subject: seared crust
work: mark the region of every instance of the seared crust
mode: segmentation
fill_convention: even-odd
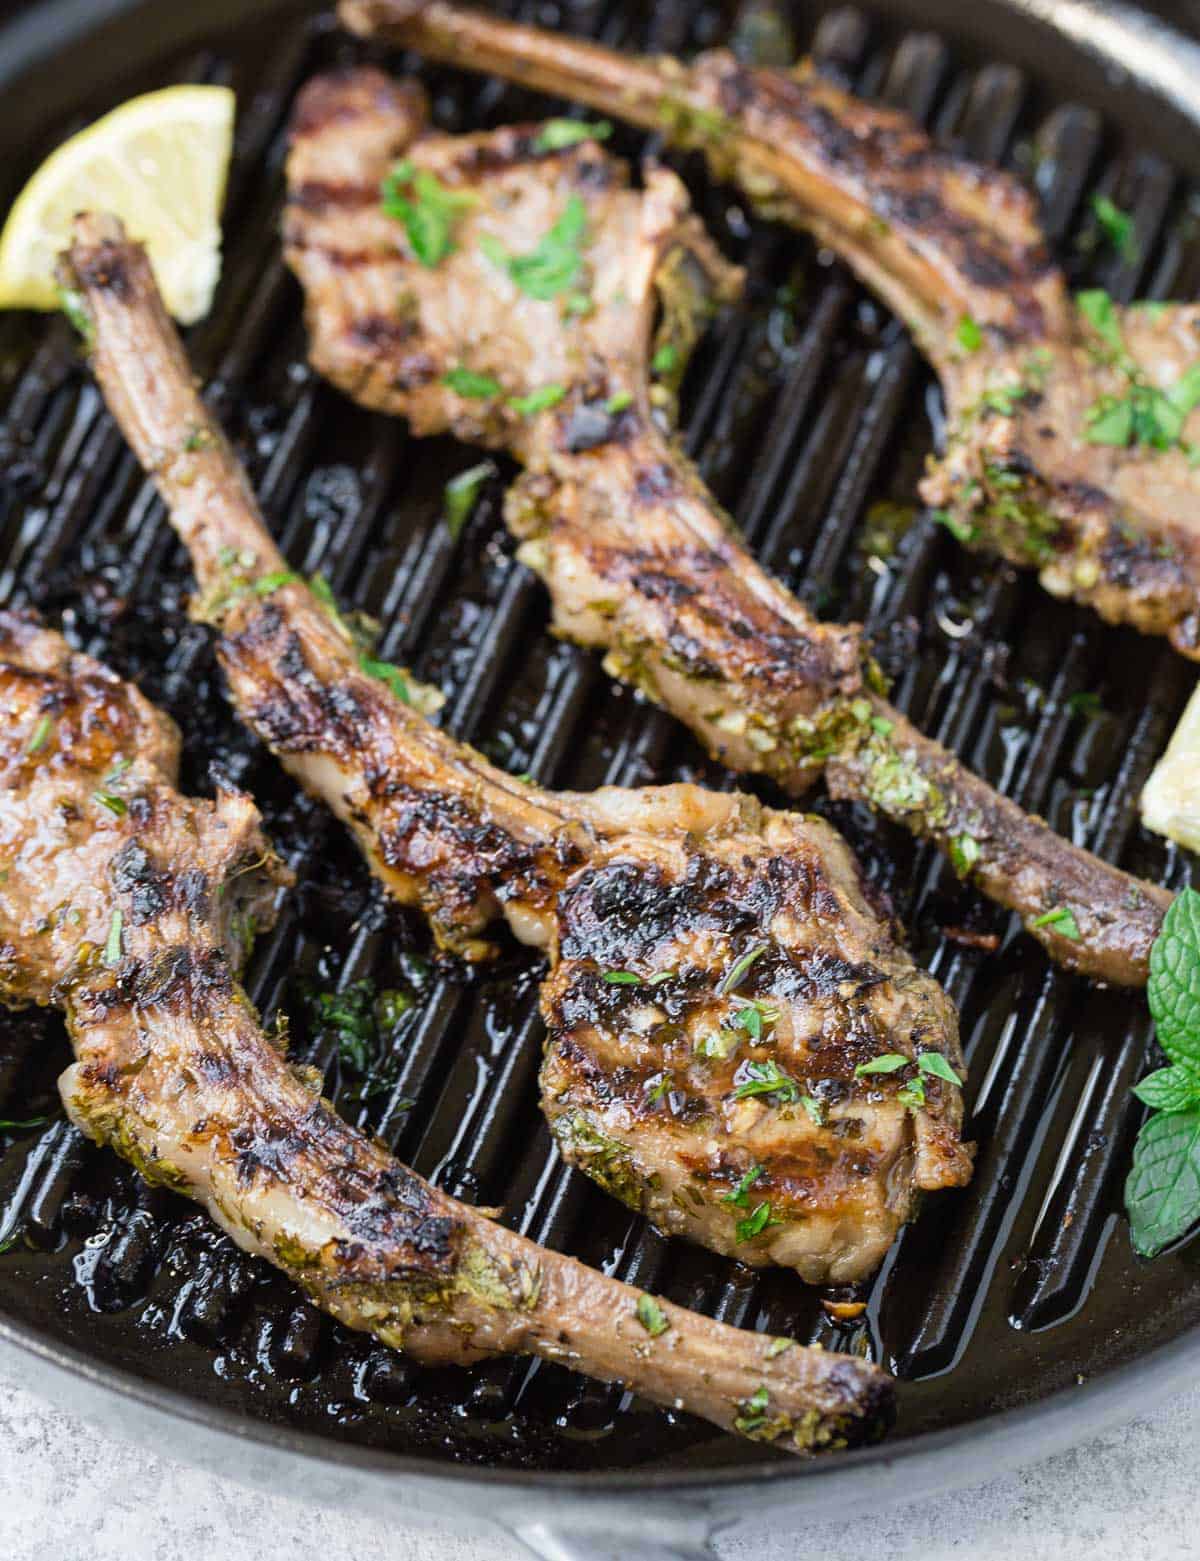
[[[542,1100],[563,1155],[670,1232],[690,1236],[750,1264],[786,1264],[812,1282],[843,1284],[872,1271],[887,1250],[919,1191],[961,1185],[971,1176],[970,1152],[961,1143],[962,1100],[956,1085],[928,1079],[921,1108],[906,1107],[914,1070],[857,1078],[855,1069],[887,1053],[940,1053],[962,1075],[955,1014],[945,994],[913,966],[863,899],[847,846],[823,823],[759,811],[746,800],[739,829],[665,842],[655,861],[632,856],[629,841],[614,841],[569,882],[558,902],[559,961],[542,992],[548,1037]],[[748,1215],[761,1208],[762,1229],[746,1238]],[[749,1087],[769,1073],[780,1087],[753,1092]]]
[[[1090,440],[1094,409],[1138,384],[1168,392],[1200,361],[1195,309],[1120,312],[1126,352],[1119,370],[1076,319],[1063,276],[1050,258],[1032,196],[1008,174],[961,159],[939,147],[904,115],[857,100],[803,65],[794,71],[748,68],[723,51],[702,55],[687,69],[674,60],[621,57],[592,44],[513,24],[438,0],[341,0],[343,23],[361,34],[379,33],[470,69],[506,74],[532,87],[576,98],[704,151],[718,176],[737,181],[765,214],[806,229],[842,256],[909,326],[943,379],[950,414],[947,447],[922,489],[927,501],[953,512],[963,539],[1037,570],[1048,591],[1087,603],[1109,621],[1168,636],[1182,654],[1200,659],[1200,473],[1190,455],[1200,441],[1200,411],[1193,411],[1167,450],[1135,439],[1113,448]],[[984,393],[1024,385],[1016,411]],[[980,334],[979,346],[962,346],[957,329],[965,318]]]
[[[762,810],[753,802],[685,787],[558,797],[513,779],[434,728],[364,665],[346,625],[284,569],[228,448],[192,386],[142,253],[103,219],[80,219],[72,273],[93,323],[95,371],[141,459],[153,469],[205,587],[202,604],[223,630],[220,653],[238,709],[305,787],[328,802],[354,832],[372,868],[394,897],[423,910],[443,945],[474,959],[488,954],[487,925],[499,917],[558,966],[544,1001],[550,1033],[545,1099],[555,1124],[564,1122],[562,1062],[600,1040],[603,1025],[583,1022],[578,1004],[562,1006],[573,981],[607,986],[600,947],[619,948],[629,916],[619,896],[597,893],[597,873],[619,862],[675,913],[672,943],[686,957],[688,1026],[713,1028],[715,1014],[732,1019],[748,1006],[719,988],[748,945],[777,977],[764,1022],[732,1027],[721,1043],[721,1066],[695,1067],[692,1092],[715,1103],[701,1138],[695,1106],[676,1114],[669,1099],[646,1128],[601,1117],[600,1094],[626,1091],[627,1063],[595,1050],[584,1090],[571,1093],[570,1115],[628,1146],[646,1138],[643,1206],[663,1223],[682,1229],[658,1186],[691,1179],[701,1157],[720,1170],[747,1157],[741,1129],[768,1109],[782,1172],[775,1226],[738,1232],[744,1213],[714,1197],[686,1228],[699,1240],[752,1261],[790,1261],[811,1279],[868,1274],[914,1206],[917,1189],[961,1184],[970,1174],[969,1154],[961,1147],[962,1091],[952,1083],[914,1090],[921,1052],[936,1052],[962,1078],[955,1014],[934,982],[915,968],[885,922],[866,905],[849,850],[826,825]],[[790,1196],[788,1166],[798,1158],[811,1168],[831,1167],[829,1191]],[[749,1102],[737,1098],[749,1070],[769,1063],[784,1070],[784,1083]],[[872,974],[830,985],[815,1008],[800,974],[846,967]],[[854,1079],[855,1066],[885,1051],[909,1060],[887,1077]],[[185,471],[172,455],[186,426],[201,446]],[[118,297],[87,262],[99,246],[110,252],[101,272],[123,277]],[[821,1102],[826,1083],[854,1121],[827,1120]],[[574,1154],[579,1134],[558,1128],[567,1152],[598,1175],[596,1158]],[[356,102],[378,105],[384,94],[350,81]],[[850,1165],[840,1147],[852,1132],[864,1150]],[[323,95],[322,123],[347,124]],[[811,1090],[817,1120],[798,1102]]]
[[[1080,851],[983,784],[886,704],[856,627],[822,626],[747,556],[729,521],[655,420],[656,404],[670,404],[669,388],[651,381],[650,358],[669,346],[678,373],[713,297],[728,284],[672,175],[651,169],[644,193],[629,190],[626,170],[589,142],[549,154],[529,129],[415,140],[409,101],[372,70],[312,83],[301,96],[289,165],[290,202],[285,223],[286,256],[304,285],[314,363],[363,404],[409,415],[417,429],[510,446],[526,465],[505,506],[523,558],[550,588],[557,632],[607,651],[607,668],[683,719],[716,758],[738,770],[767,774],[798,793],[827,768],[831,784],[934,840],[993,898],[1016,910],[1061,964],[1109,981],[1140,984],[1169,897]],[[346,175],[353,146],[359,194],[378,188],[397,157],[436,175],[461,201],[452,250],[432,267],[417,262],[402,226],[362,199],[313,202],[303,192]],[[490,240],[524,253],[574,198],[586,207],[589,309],[581,316],[513,287],[489,258]],[[483,396],[462,396],[447,375],[463,364],[492,380]],[[549,380],[557,386],[557,403],[533,415],[513,407]],[[326,104],[340,92],[345,107],[310,134],[309,92]],[[425,366],[417,384],[410,371],[415,350]]]
[[[288,881],[247,799],[226,793],[215,803],[188,801],[171,789],[177,750],[174,729],[136,691],[29,619],[0,613],[0,691],[9,717],[0,746],[0,1000],[62,1005],[77,1060],[59,1081],[66,1109],[83,1132],[121,1153],[148,1181],[197,1200],[241,1247],[274,1263],[339,1320],[432,1363],[469,1362],[497,1352],[539,1353],[798,1453],[858,1442],[887,1428],[892,1390],[884,1373],[859,1361],[733,1329],[661,1302],[653,1335],[639,1318],[640,1293],[533,1244],[432,1188],[371,1140],[342,1122],[320,1095],[320,1075],[288,1065],[280,1043],[266,1038],[236,976],[252,929],[271,924],[276,889]]]

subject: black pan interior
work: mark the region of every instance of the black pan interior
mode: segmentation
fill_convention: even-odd
[[[1139,1111],[1128,1095],[1151,1045],[1144,1002],[1065,978],[1001,915],[955,883],[934,857],[856,808],[817,803],[848,835],[908,926],[916,951],[960,1005],[971,1068],[980,1167],[972,1189],[931,1202],[872,1285],[864,1319],[837,1326],[795,1277],[750,1274],[656,1234],[556,1162],[536,1105],[538,967],[515,949],[478,980],[431,962],[423,930],[383,905],[338,827],[296,793],[225,707],[207,633],[186,620],[187,570],[155,500],[100,405],[63,321],[8,314],[0,319],[0,597],[35,605],[173,712],[186,734],[186,786],[207,791],[214,763],[257,797],[301,884],[278,930],[258,948],[249,985],[265,1012],[287,1011],[299,1054],[318,1061],[343,1112],[384,1132],[401,1156],[460,1196],[494,1205],[533,1237],[723,1319],[873,1353],[902,1377],[900,1434],[964,1424],[1103,1372],[1193,1328],[1200,1318],[1200,1247],[1185,1245],[1149,1266],[1131,1258],[1119,1194]],[[941,412],[929,375],[894,322],[810,242],[757,223],[691,161],[680,164],[725,250],[750,267],[749,305],[719,323],[688,380],[687,445],[766,561],[827,616],[867,621],[905,709],[985,775],[1078,841],[1160,882],[1185,883],[1188,861],[1138,828],[1135,799],[1193,681],[1171,652],[1048,599],[1027,576],[965,555],[911,500]],[[64,37],[54,59],[55,93],[10,93],[0,108],[8,197],[56,140],[129,92],[175,80],[229,81],[239,92],[238,149],[226,219],[227,264],[214,315],[191,334],[194,363],[241,448],[287,555],[384,623],[384,651],[447,691],[446,723],[510,769],[570,788],[691,777],[727,784],[670,722],[612,687],[593,658],[549,639],[541,590],[511,558],[494,483],[459,539],[442,522],[443,483],[479,458],[447,440],[416,446],[401,425],[355,411],[306,370],[298,296],[277,255],[283,124],[292,94],[313,70],[364,52],[302,6],[286,24],[248,3],[193,48],[166,50],[168,8],[146,8],[137,48],[113,64]],[[52,1114],[67,1049],[56,1018],[0,1017],[0,1111],[7,1120],[52,1113],[47,1125],[0,1135],[1,1317],[196,1400],[345,1441],[468,1463],[575,1470],[755,1463],[770,1455],[550,1367],[500,1362],[471,1371],[428,1372],[317,1315],[267,1267],[248,1261],[185,1204],[150,1190]],[[971,46],[861,11],[806,3],[791,10],[797,43],[857,90],[906,106],[977,157],[1019,165],[1041,192],[1049,231],[1074,277],[1128,295],[1192,295],[1200,262],[1193,188],[1135,128],[1153,120],[1135,85],[1084,102],[1070,73],[1029,76]],[[717,6],[574,2],[505,7],[628,47],[689,48],[721,39],[728,21]],[[364,983],[412,999],[365,1076],[344,1063],[314,995]],[[541,114],[547,105],[506,88],[432,73],[438,121],[457,130]],[[1122,259],[1100,242],[1087,203],[1100,191],[1137,214],[1137,253]],[[616,145],[636,157],[645,143],[623,131]],[[1014,55],[1031,44],[1014,22]]]

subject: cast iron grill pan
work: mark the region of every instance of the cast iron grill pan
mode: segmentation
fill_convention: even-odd
[[[900,1436],[968,1422],[1089,1378],[1185,1332],[1200,1320],[1196,1250],[1184,1247],[1148,1266],[1132,1259],[1119,1198],[1139,1109],[1128,1093],[1151,1053],[1144,1001],[1066,978],[999,912],[956,884],[937,856],[857,808],[820,803],[891,894],[918,954],[961,1007],[980,1155],[972,1188],[930,1202],[870,1288],[866,1315],[839,1326],[794,1275],[748,1271],[657,1234],[557,1160],[536,1106],[538,966],[516,948],[477,979],[431,961],[422,928],[383,904],[339,825],[302,797],[234,719],[221,693],[208,632],[187,622],[188,567],[157,502],[103,408],[63,320],[0,317],[0,599],[35,605],[173,713],[186,735],[185,790],[210,791],[214,764],[255,795],[301,884],[255,957],[248,985],[264,1012],[290,1015],[295,1053],[324,1067],[337,1105],[452,1193],[489,1205],[530,1236],[720,1319],[874,1354],[902,1377]],[[896,324],[808,240],[756,223],[690,159],[680,164],[723,247],[749,268],[749,302],[715,328],[688,380],[686,444],[763,559],[826,616],[866,620],[905,711],[982,773],[1079,842],[1155,880],[1182,885],[1187,862],[1137,826],[1136,797],[1185,700],[1190,679],[1170,651],[1050,600],[1029,577],[967,555],[910,501],[941,410],[929,374]],[[293,93],[313,71],[364,56],[322,16],[225,30],[203,51],[129,70],[122,92],[180,80],[228,81],[239,93],[238,149],[226,217],[226,267],[214,314],[189,339],[196,368],[241,450],[287,558],[384,623],[382,651],[446,690],[445,724],[511,770],[574,789],[690,778],[729,785],[672,722],[611,685],[594,657],[550,640],[542,589],[512,560],[495,482],[457,542],[440,519],[444,481],[480,458],[447,440],[416,445],[401,424],[354,410],[306,369],[298,295],[278,256],[283,130]],[[200,1215],[87,1144],[59,1115],[42,1127],[0,1136],[0,1244],[0,1316],[198,1401],[353,1443],[460,1462],[564,1470],[747,1464],[774,1456],[551,1366],[500,1361],[472,1370],[426,1371],[318,1314],[274,1271],[244,1257]],[[1076,276],[1118,295],[1191,296],[1200,256],[1189,187],[1156,155],[1047,82],[855,10],[807,6],[797,40],[848,86],[907,108],[976,157],[1020,165],[1040,190],[1049,231]],[[416,995],[393,1055],[364,1088],[312,1026],[303,993],[366,980]],[[707,6],[571,3],[505,9],[629,48],[688,49],[723,38],[722,17]],[[18,1120],[56,1109],[55,1079],[69,1055],[57,1017],[0,1016],[0,1116]],[[440,125],[458,131],[546,113],[545,100],[440,72],[428,74]],[[1094,242],[1087,200],[1100,191],[1137,215],[1137,252],[1124,261]],[[44,125],[14,159],[13,188],[57,140],[109,104],[79,92],[73,119]],[[636,157],[648,143],[622,131],[616,149]]]

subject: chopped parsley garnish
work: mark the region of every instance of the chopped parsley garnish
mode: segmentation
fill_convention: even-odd
[[[658,348],[651,361],[651,368],[655,374],[664,375],[672,373],[678,366],[680,357],[678,348],[674,344],[667,343]]]
[[[1193,364],[1170,389],[1165,389],[1145,383],[1138,366],[1127,352],[1121,330],[1118,311],[1110,296],[1102,290],[1094,289],[1076,295],[1077,307],[1108,349],[1109,360],[1124,376],[1128,386],[1122,394],[1100,396],[1087,411],[1084,433],[1089,443],[1119,448],[1138,446],[1164,450],[1179,446],[1187,417],[1200,403],[1200,363]]]
[[[964,314],[959,321],[955,333],[957,342],[962,349],[969,353],[975,353],[982,347],[984,339],[982,328],[970,315]]]
[[[649,1104],[658,1104],[669,1091],[674,1081],[672,1072],[664,1071],[657,1076],[653,1083],[653,1087],[648,1089],[647,1100]]]
[[[339,608],[332,587],[323,574],[310,577],[309,588],[335,627],[345,640],[359,651],[369,655],[378,630],[378,624],[363,614],[356,612],[345,614]]]
[[[587,233],[588,219],[586,204],[578,194],[571,194],[561,216],[532,251],[521,256],[511,255],[494,235],[482,234],[479,240],[480,247],[492,263],[505,272],[522,292],[537,300],[548,301],[577,288],[584,267],[583,248]]]
[[[98,789],[93,792],[93,800],[119,818],[124,816],[127,812],[127,805],[124,799],[109,790]]]
[[[623,970],[611,970],[603,972],[602,979],[609,985],[642,985],[642,978],[634,972]]]
[[[446,484],[443,494],[443,507],[446,526],[451,538],[457,541],[474,510],[484,487],[497,470],[494,461],[484,461],[458,474]]]
[[[753,948],[739,958],[722,979],[716,989],[717,995],[727,995],[734,991],[752,966],[767,951],[767,944],[762,944]]]
[[[503,387],[494,377],[476,373],[463,367],[456,367],[443,375],[443,383],[464,399],[493,399],[502,395]]]
[[[765,1200],[757,1205],[749,1216],[737,1222],[735,1228],[736,1241],[743,1242],[752,1240],[768,1228],[783,1223],[772,1217],[771,1203]]]
[[[414,168],[411,162],[405,161],[395,166],[384,181],[381,193],[382,207],[386,215],[402,223],[415,258],[427,268],[433,269],[455,250],[455,227],[466,211],[477,203],[475,195],[448,189],[428,170]]]
[[[858,1065],[855,1069],[855,1077],[891,1074],[907,1066],[912,1059],[902,1054],[891,1053],[885,1054]]]
[[[762,1012],[756,1004],[750,1004],[737,1011],[732,1018],[732,1023],[745,1031],[753,1040],[760,1040],[763,1032],[764,1017]]]
[[[605,402],[604,409],[607,414],[616,415],[625,410],[633,404],[634,396],[630,390],[622,390],[615,393]]]
[[[1091,210],[1105,238],[1120,257],[1127,260],[1136,256],[1135,225],[1132,215],[1122,210],[1108,196],[1096,194],[1091,199]]]
[[[778,1095],[782,1102],[788,1103],[797,1101],[800,1097],[800,1091],[794,1080],[781,1071],[774,1059],[747,1062],[742,1070],[742,1078],[734,1092],[734,1100],[740,1100],[761,1095]]]
[[[942,525],[963,545],[967,545],[977,540],[979,535],[978,527],[950,511],[944,510],[935,510],[930,512],[935,523]]]
[[[77,290],[58,285],[58,298],[61,310],[69,322],[89,348],[92,344],[94,332],[93,323],[83,295]]]
[[[970,833],[963,833],[951,839],[950,852],[952,863],[960,878],[966,878],[978,862],[981,854],[979,843]]]
[[[659,1337],[669,1329],[670,1323],[657,1299],[646,1292],[639,1297],[636,1308],[637,1320],[651,1337]]]
[[[117,966],[121,961],[123,949],[123,916],[121,910],[118,908],[113,911],[109,932],[104,951],[103,958],[105,965],[111,967]]]
[[[1031,393],[1029,386],[1020,382],[987,388],[981,396],[982,405],[1002,416],[1009,417],[1014,415],[1016,403],[1025,398]]]
[[[739,1038],[731,1028],[721,1028],[704,1036],[697,1044],[696,1050],[699,1055],[709,1059],[726,1060],[739,1046]]]
[[[401,989],[377,990],[373,981],[365,979],[350,983],[340,991],[305,991],[305,1003],[318,1052],[323,1044],[330,1041],[343,1067],[356,1076],[370,1076],[370,1082],[358,1088],[358,1098],[366,1098],[389,1089],[399,1064],[396,1048],[398,1028],[414,1006],[411,994]],[[401,1110],[404,1103],[398,1101],[392,1109]]]
[[[723,1197],[721,1201],[740,1207],[746,1207],[748,1203],[748,1191],[765,1173],[765,1167],[760,1164],[752,1167],[745,1173],[736,1185],[733,1191]]]
[[[905,1083],[897,1092],[896,1097],[897,1102],[906,1107],[914,1109],[922,1107],[926,1104],[926,1095],[923,1077],[919,1075]]]
[[[538,152],[548,152],[566,149],[588,140],[602,142],[610,138],[613,133],[613,126],[609,121],[588,122],[556,117],[544,123],[534,142],[534,150]]]
[[[392,663],[375,659],[364,652],[359,657],[359,667],[365,674],[386,684],[390,691],[405,704],[412,704],[409,685],[402,671]]]
[[[31,756],[37,754],[46,746],[53,728],[53,719],[51,715],[45,714],[40,717],[26,747],[26,754]]]
[[[1124,354],[1124,344],[1116,306],[1110,295],[1104,289],[1090,289],[1076,293],[1075,302],[1080,312],[1100,337],[1114,353]]]
[[[769,1395],[766,1386],[760,1386],[752,1396],[739,1405],[739,1415],[734,1421],[734,1427],[740,1434],[749,1435],[759,1430],[765,1425],[767,1412],[769,1405]]]
[[[261,577],[252,584],[251,589],[254,595],[267,596],[285,586],[299,581],[300,577],[292,571],[277,571]]]
[[[894,729],[895,724],[892,720],[873,714],[870,718],[868,723],[876,734],[883,737],[889,737]]]
[[[1047,929],[1071,941],[1080,941],[1081,935],[1076,918],[1070,906],[1056,906],[1035,919],[1029,924],[1036,929]]]
[[[560,384],[549,384],[536,389],[526,396],[510,398],[509,404],[513,411],[522,416],[533,416],[558,405],[565,399],[567,392],[565,387]]]
[[[800,1103],[813,1123],[819,1127],[825,1124],[825,1107],[823,1102],[809,1094],[800,1097]]]
[[[790,1349],[795,1347],[795,1340],[782,1336],[778,1336],[773,1339],[765,1352],[766,1358],[774,1358]]]
[[[1078,691],[1067,698],[1066,705],[1071,714],[1084,717],[1090,719],[1101,714],[1103,710],[1103,705],[1100,697],[1097,693],[1090,691]]]

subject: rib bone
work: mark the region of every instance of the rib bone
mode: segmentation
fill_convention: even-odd
[[[706,310],[730,291],[731,278],[690,213],[683,185],[666,169],[650,169],[644,193],[627,188],[627,170],[592,143],[546,151],[537,126],[459,138],[424,136],[420,92],[366,70],[315,80],[302,94],[295,113],[285,237],[287,259],[304,285],[313,363],[336,384],[367,406],[409,416],[418,434],[451,431],[464,439],[512,449],[527,469],[510,496],[507,517],[528,562],[550,587],[557,631],[607,651],[607,667],[679,716],[721,762],[802,792],[823,769],[834,794],[856,798],[938,844],[984,893],[1014,910],[1061,964],[1114,983],[1140,984],[1169,897],[1079,850],[994,791],[889,706],[857,628],[820,625],[749,557],[725,516],[654,416],[668,388],[652,382],[650,359],[682,365]],[[577,200],[587,208],[588,313],[573,312],[563,297],[531,298],[496,267],[494,248],[523,254]],[[462,198],[453,251],[431,268],[413,258],[403,228],[379,209],[379,186],[400,157]],[[538,415],[522,409],[551,381],[563,399]],[[462,395],[454,387],[464,366],[494,393]]]
[[[671,58],[638,58],[436,0],[341,0],[339,16],[355,33],[381,35],[467,69],[494,73],[548,93],[571,97],[704,152],[718,177],[737,182],[763,214],[802,228],[837,253],[907,324],[942,379],[949,416],[944,458],[933,462],[922,491],[928,502],[946,507],[959,539],[1036,569],[1049,592],[1087,603],[1106,619],[1168,636],[1182,654],[1200,659],[1200,470],[1200,308],[1190,305],[1114,308],[1102,332],[1078,313],[1044,241],[1031,195],[1011,176],[944,151],[904,114],[867,104],[826,81],[807,63],[793,70],[747,67],[723,49],[702,54],[687,68]],[[1102,417],[1114,402],[1153,404],[1153,415],[1132,425],[1125,412]]]
[[[332,1316],[428,1363],[469,1363],[499,1353],[530,1354],[558,1362],[793,1452],[814,1451],[864,1440],[886,1426],[892,1405],[889,1379],[863,1361],[735,1329],[642,1294],[517,1235],[427,1184],[372,1139],[346,1125],[320,1096],[320,1075],[290,1064],[263,1031],[237,978],[248,928],[270,924],[277,887],[287,880],[247,798],[224,792],[215,803],[187,800],[174,790],[177,748],[175,729],[132,688],[28,618],[0,613],[0,693],[7,719],[0,747],[0,999],[12,1006],[52,1003],[63,1007],[76,1060],[60,1080],[64,1104],[82,1131],[132,1162],[146,1179],[198,1201],[241,1248],[275,1264]]]
[[[106,398],[139,458],[155,476],[176,528],[195,558],[202,610],[223,630],[220,652],[237,708],[303,785],[347,821],[373,869],[397,900],[423,910],[444,946],[483,958],[487,925],[502,915],[518,937],[547,951],[554,969],[541,994],[549,1034],[542,1099],[564,1156],[661,1225],[752,1264],[785,1263],[811,1282],[848,1282],[874,1270],[922,1190],[961,1185],[970,1175],[959,1087],[918,1060],[934,1052],[962,1077],[956,1017],[941,988],[916,967],[866,897],[847,845],[822,821],[764,809],[751,799],[684,787],[557,796],[516,780],[440,732],[363,667],[342,626],[284,566],[231,451],[198,397],[144,255],[110,218],[80,218],[68,277],[91,321],[94,368]],[[887,1054],[912,1060],[898,1072],[857,1076],[857,1068]]]

